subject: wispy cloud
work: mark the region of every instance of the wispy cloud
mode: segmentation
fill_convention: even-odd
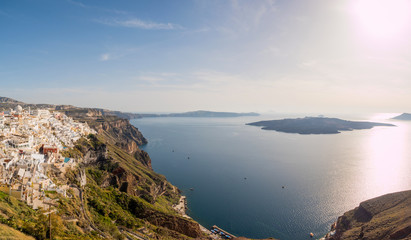
[[[136,53],[141,49],[139,48],[133,48],[115,47],[110,47],[102,51],[104,52],[100,55],[99,56],[99,60],[102,61],[116,60],[127,56],[132,55]]]
[[[305,61],[299,64],[298,66],[304,68],[310,68],[315,66],[315,64],[316,66],[318,62],[316,60],[312,59],[311,60]]]
[[[231,14],[232,20],[238,24],[247,31],[259,25],[264,22],[264,18],[268,17],[277,11],[276,0],[268,0],[260,1],[256,4],[255,2],[251,2],[246,0],[231,0],[231,6],[232,12]]]
[[[68,3],[78,6],[83,8],[87,8],[89,7],[84,4],[83,3],[71,0],[67,0]]]
[[[128,14],[128,12],[120,10],[114,9],[103,8],[89,5],[87,5],[79,1],[69,0],[67,0],[67,2],[78,7],[80,7],[86,9],[90,9],[97,10],[105,12],[115,13],[116,14],[120,14],[125,15],[123,14]]]
[[[100,61],[107,61],[111,59],[111,58],[110,54],[106,53],[104,55],[103,53],[100,57]]]
[[[183,27],[177,24],[171,23],[160,23],[149,21],[144,21],[140,19],[136,18],[131,18],[126,20],[112,19],[105,19],[95,20],[96,22],[110,26],[116,26],[134,28],[152,30],[172,30],[183,29]]]
[[[206,26],[204,27],[203,27],[196,29],[192,30],[188,30],[184,33],[192,34],[201,33],[207,33],[213,30],[210,27]]]
[[[239,85],[243,86],[250,85],[247,81],[238,75],[208,70],[201,70],[203,71],[187,72],[183,74],[179,73],[161,72],[144,72],[133,78],[136,84],[139,88],[143,87],[147,87],[150,89],[172,89],[200,91],[212,91],[214,92]]]

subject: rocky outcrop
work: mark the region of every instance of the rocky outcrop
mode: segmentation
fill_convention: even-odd
[[[147,215],[145,219],[151,223],[157,226],[165,227],[166,228],[177,232],[193,238],[197,238],[201,236],[202,236],[202,232],[198,223],[197,223],[192,220],[183,218],[179,216],[176,216],[166,215],[159,212],[146,212]]]
[[[147,143],[147,141],[139,130],[135,127],[129,123],[129,120],[123,119],[116,119],[112,121],[97,122],[93,127],[98,133],[107,136],[107,140],[118,147],[124,150],[128,153],[132,155],[143,164],[151,169],[151,159],[147,153],[139,149],[139,145],[140,146]]]
[[[119,119],[114,119],[110,121],[97,121],[92,127],[101,134],[105,132],[109,133],[116,141],[116,145],[127,151],[127,152],[131,154],[138,150],[138,146],[142,145],[147,143],[147,141],[142,134],[137,128],[130,124],[129,120],[123,119],[117,118]]]
[[[110,136],[113,141],[118,141],[118,145],[128,152],[131,153],[135,152],[139,148],[137,147],[147,143],[147,141],[142,134],[137,128],[130,124],[129,120],[110,115],[106,116],[102,110],[96,109],[72,109],[65,111],[65,114],[79,121],[86,122],[99,133],[101,134],[105,132],[109,133]]]
[[[78,121],[85,122],[91,127],[99,133],[97,134],[104,136],[107,141],[116,146],[124,150],[128,153],[132,155],[143,164],[151,169],[151,160],[147,153],[139,149],[139,146],[146,144],[147,140],[138,129],[131,124],[128,119],[124,119],[113,115],[108,115],[108,113],[101,109],[91,109],[87,108],[83,109],[74,108],[72,109],[65,110],[65,114]]]
[[[151,159],[147,152],[143,151],[144,150],[139,150],[134,153],[134,157],[140,161],[144,165],[150,168],[151,169],[152,169],[151,160]]]
[[[167,182],[165,177],[154,172],[130,154],[126,153],[116,145],[106,141],[107,138],[102,138],[101,136],[89,135],[87,139],[77,142],[76,148],[81,150],[84,154],[82,164],[87,169],[89,177],[93,179],[92,184],[96,184],[99,188],[108,189],[117,189],[114,191],[125,193],[119,202],[121,202],[123,209],[127,210],[136,217],[144,220],[158,227],[163,228],[164,234],[171,236],[175,239],[187,239],[187,237],[197,238],[202,236],[199,224],[192,220],[178,216],[177,213],[167,210],[160,210],[155,207],[158,203],[158,199],[164,195],[169,202],[179,197],[179,190]],[[99,199],[89,198],[91,207],[101,210],[98,206]],[[149,158],[147,153],[140,151],[142,158]],[[143,203],[142,199],[148,203],[148,204]]]
[[[360,239],[364,240],[379,239],[389,240],[396,239],[411,239],[411,190],[409,191],[399,192],[385,195],[363,202],[356,208],[347,212],[342,216],[338,218],[337,222],[333,225],[331,234],[329,234],[325,239],[334,240]]]
[[[91,164],[103,161],[108,158],[108,154],[107,147],[105,144],[101,144],[94,149],[88,149],[83,158],[83,163],[87,164]]]
[[[125,168],[127,159],[114,158],[111,154],[111,147],[90,136],[89,136],[92,147],[89,148],[84,156],[84,163],[91,167],[95,166],[101,173],[93,175],[95,181],[101,188],[116,188],[127,195],[137,197],[143,199],[149,203],[154,205],[159,197],[164,195],[169,199],[175,198],[179,194],[178,189],[174,187],[162,176],[148,170],[144,171],[144,175],[134,171],[135,170]],[[156,226],[164,228],[189,237],[196,238],[201,237],[202,233],[198,224],[192,220],[181,217],[172,213],[166,213],[141,204],[135,204],[134,208],[129,206],[132,213],[139,218],[143,219]],[[89,168],[90,174],[97,171]],[[176,235],[175,239],[184,239]],[[143,154],[148,156],[147,152]]]
[[[107,187],[109,186],[117,188],[122,192],[124,192],[130,195],[139,197],[153,204],[156,202],[157,198],[163,195],[170,196],[170,186],[166,180],[157,179],[157,182],[151,182],[144,178],[138,175],[134,174],[119,166],[118,166],[109,174],[105,176],[101,183],[101,187]],[[178,194],[175,190],[173,193]]]

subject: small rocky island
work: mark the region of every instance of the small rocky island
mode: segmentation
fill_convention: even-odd
[[[404,113],[400,115],[393,118],[391,119],[400,120],[411,121],[411,114],[409,113]]]
[[[339,131],[347,131],[363,129],[370,129],[376,126],[396,126],[392,124],[371,122],[355,121],[349,121],[336,118],[316,117],[306,117],[304,118],[273,120],[263,121],[248,123],[245,125],[259,126],[266,130],[273,130],[281,132],[289,133],[308,134],[336,134],[341,132]]]

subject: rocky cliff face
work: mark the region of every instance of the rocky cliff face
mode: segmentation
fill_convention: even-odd
[[[117,145],[131,154],[138,150],[138,146],[140,146],[147,143],[147,141],[142,134],[137,128],[130,124],[129,120],[123,119],[118,118],[111,121],[97,122],[93,127],[99,134],[106,132],[111,134],[117,141]]]
[[[405,191],[396,193],[389,194],[362,202],[357,208],[347,212],[342,216],[338,218],[337,222],[332,226],[332,234],[327,235],[326,239],[331,240],[346,240],[350,239],[354,240],[359,239],[363,240],[380,239],[411,239],[411,191]]]
[[[135,196],[142,198],[153,205],[160,196],[169,196],[172,194],[178,194],[178,192],[173,190],[165,179],[156,179],[156,182],[152,182],[145,178],[139,175],[134,174],[120,166],[116,166],[109,174],[105,175],[101,182],[101,187],[109,187],[109,186],[117,188],[122,192],[124,192],[130,195]]]
[[[78,121],[87,122],[89,126],[96,130],[98,134],[104,136],[107,141],[126,151],[128,153],[132,155],[143,164],[151,169],[151,159],[147,153],[139,149],[139,146],[147,143],[147,141],[139,130],[130,123],[128,119],[123,119],[113,115],[109,115],[100,109],[82,109],[74,108],[63,111],[67,115]]]
[[[108,155],[107,146],[103,144],[99,146],[94,149],[88,149],[83,158],[83,163],[88,164],[96,164],[94,163],[105,161],[108,157]]]
[[[97,131],[97,135],[91,134],[78,140],[74,148],[65,149],[63,155],[79,159],[78,169],[68,169],[65,173],[61,173],[56,180],[66,183],[73,187],[69,191],[70,197],[59,202],[59,213],[65,217],[79,220],[74,226],[79,232],[72,232],[72,223],[67,231],[74,236],[83,236],[89,239],[101,239],[94,234],[98,232],[108,239],[125,239],[127,232],[143,234],[151,239],[189,239],[193,238],[202,239],[203,236],[198,223],[192,220],[181,217],[172,207],[180,198],[180,191],[168,182],[165,177],[154,172],[151,167],[151,159],[147,153],[139,149],[139,146],[148,143],[139,130],[130,124],[128,120],[121,118],[112,111],[100,109],[88,109],[69,106],[41,105],[37,104],[33,105],[28,104],[24,105],[33,109],[39,107],[47,107],[64,113],[75,120],[86,123]],[[0,109],[19,104],[10,99],[0,98]],[[27,214],[21,218],[28,218]]]
[[[197,238],[202,236],[199,224],[192,220],[178,216],[175,212],[170,210],[173,201],[177,201],[179,197],[179,190],[170,184],[164,176],[157,174],[150,169],[142,162],[123,150],[120,146],[107,140],[104,136],[107,132],[107,128],[101,135],[95,136],[91,135],[86,139],[77,142],[76,148],[81,150],[83,154],[83,166],[87,169],[88,175],[94,180],[88,184],[96,184],[98,188],[105,189],[115,189],[115,191],[125,194],[118,203],[127,212],[133,214],[136,218],[141,219],[164,230],[159,235],[165,234],[173,237],[170,239],[187,239],[190,237]],[[90,197],[89,201],[94,203],[90,205],[99,209],[97,197]],[[140,151],[143,159],[149,155],[146,152]],[[170,202],[165,204],[165,200]],[[160,203],[162,207],[158,209]],[[113,201],[111,205],[115,206]],[[125,201],[129,203],[124,205]]]
[[[164,214],[157,212],[150,211],[145,214],[147,214],[146,219],[147,220],[152,224],[156,225],[157,226],[161,226],[193,238],[201,237],[202,233],[200,229],[199,224],[191,220],[183,218],[179,216],[173,216]]]
[[[166,195],[170,195],[169,190],[171,190],[177,194],[179,193],[165,180],[165,178],[150,172],[150,170],[138,169],[149,175],[151,178],[146,178],[126,166],[129,164],[138,166],[138,161],[146,167],[148,167],[146,162],[123,153],[123,155],[118,154],[119,149],[117,149],[109,143],[100,142],[96,137],[89,137],[89,141],[91,144],[87,145],[83,144],[80,148],[84,153],[82,163],[88,166],[95,166],[104,172],[104,174],[98,183],[102,187],[112,187],[117,188],[121,191],[134,196],[140,197],[153,204],[159,196]],[[148,153],[138,150],[143,155],[142,159],[149,158]]]

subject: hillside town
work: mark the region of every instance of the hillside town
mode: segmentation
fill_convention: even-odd
[[[50,176],[54,173],[64,173],[67,169],[71,169],[78,164],[79,159],[63,157],[62,153],[65,149],[73,147],[75,142],[83,136],[96,133],[85,123],[76,122],[71,118],[60,112],[43,109],[30,110],[17,106],[16,108],[9,111],[0,112],[0,190],[9,193],[25,202],[34,209],[43,208],[45,210],[46,192],[55,192],[66,196],[66,190],[70,187],[67,185],[54,183]]]

